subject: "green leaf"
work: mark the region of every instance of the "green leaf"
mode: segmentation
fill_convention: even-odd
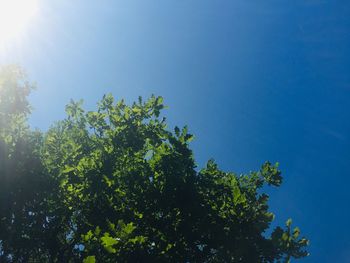
[[[123,229],[126,234],[130,234],[137,228],[133,225],[132,221],[131,223],[129,223],[123,228],[125,229]]]
[[[179,127],[176,126],[174,129],[176,136],[180,136],[180,131]]]
[[[95,256],[90,256],[86,257],[83,261],[83,263],[95,263],[96,261]]]
[[[100,235],[101,231],[100,227],[98,225],[95,229],[94,233],[96,236]]]
[[[62,173],[69,173],[75,170],[75,168],[74,167],[66,166],[64,170],[63,169]]]
[[[101,237],[102,244],[106,250],[110,253],[115,253],[116,251],[116,249],[112,247],[118,243],[118,241],[116,239],[109,236],[109,233],[105,233],[103,237]]]
[[[86,235],[83,235],[83,240],[85,241],[89,241],[93,236],[93,234],[91,230],[90,229]]]

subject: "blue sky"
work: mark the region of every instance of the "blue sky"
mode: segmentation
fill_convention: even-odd
[[[92,109],[104,93],[112,92],[116,98],[125,98],[129,103],[139,96],[162,95],[169,107],[166,111],[170,126],[187,124],[197,138],[192,144],[199,167],[203,166],[208,158],[213,157],[223,169],[240,173],[257,169],[264,161],[279,162],[284,176],[284,185],[278,189],[271,189],[271,210],[276,213],[276,222],[281,223],[290,217],[311,240],[310,257],[302,262],[350,262],[350,227],[349,191],[350,175],[350,1],[305,0],[301,1],[191,0],[126,1],[52,0],[41,2],[39,15],[21,39],[0,53],[0,64],[17,63],[23,66],[32,80],[36,81],[38,88],[30,98],[35,109],[30,120],[32,126],[45,130],[54,121],[64,118],[64,106],[71,99],[84,99],[86,108]]]

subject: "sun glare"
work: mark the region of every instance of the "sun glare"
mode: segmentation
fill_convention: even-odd
[[[24,31],[31,21],[36,15],[38,11],[38,0],[0,0],[0,44],[5,45],[9,44],[8,42],[15,38],[20,36]]]

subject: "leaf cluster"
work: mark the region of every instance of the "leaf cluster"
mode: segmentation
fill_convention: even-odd
[[[274,216],[269,210],[267,194],[263,193],[265,184],[278,187],[283,180],[277,165],[266,162],[259,171],[242,175],[221,171],[213,159],[202,169],[198,169],[189,145],[193,137],[186,127],[169,130],[160,112],[164,109],[163,98],[154,96],[145,101],[141,99],[128,106],[123,100],[115,101],[113,95],[105,95],[99,103],[96,111],[84,111],[82,101],[69,103],[66,108],[67,118],[56,123],[45,133],[30,130],[25,124],[25,116],[31,111],[18,79],[10,85],[0,84],[0,102],[13,103],[22,101],[21,107],[9,112],[9,106],[0,107],[0,116],[11,118],[14,124],[0,130],[0,262],[7,262],[286,262],[293,258],[301,258],[307,255],[306,248],[308,241],[301,237],[298,228],[291,229],[291,220],[288,220],[285,228],[278,227],[267,234]],[[15,90],[12,100],[9,96],[9,89]],[[15,132],[20,126],[22,132]]]

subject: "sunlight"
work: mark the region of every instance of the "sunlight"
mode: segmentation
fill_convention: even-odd
[[[35,17],[38,11],[38,0],[0,0],[0,45],[8,45],[11,40],[21,35],[29,24],[31,20]]]

